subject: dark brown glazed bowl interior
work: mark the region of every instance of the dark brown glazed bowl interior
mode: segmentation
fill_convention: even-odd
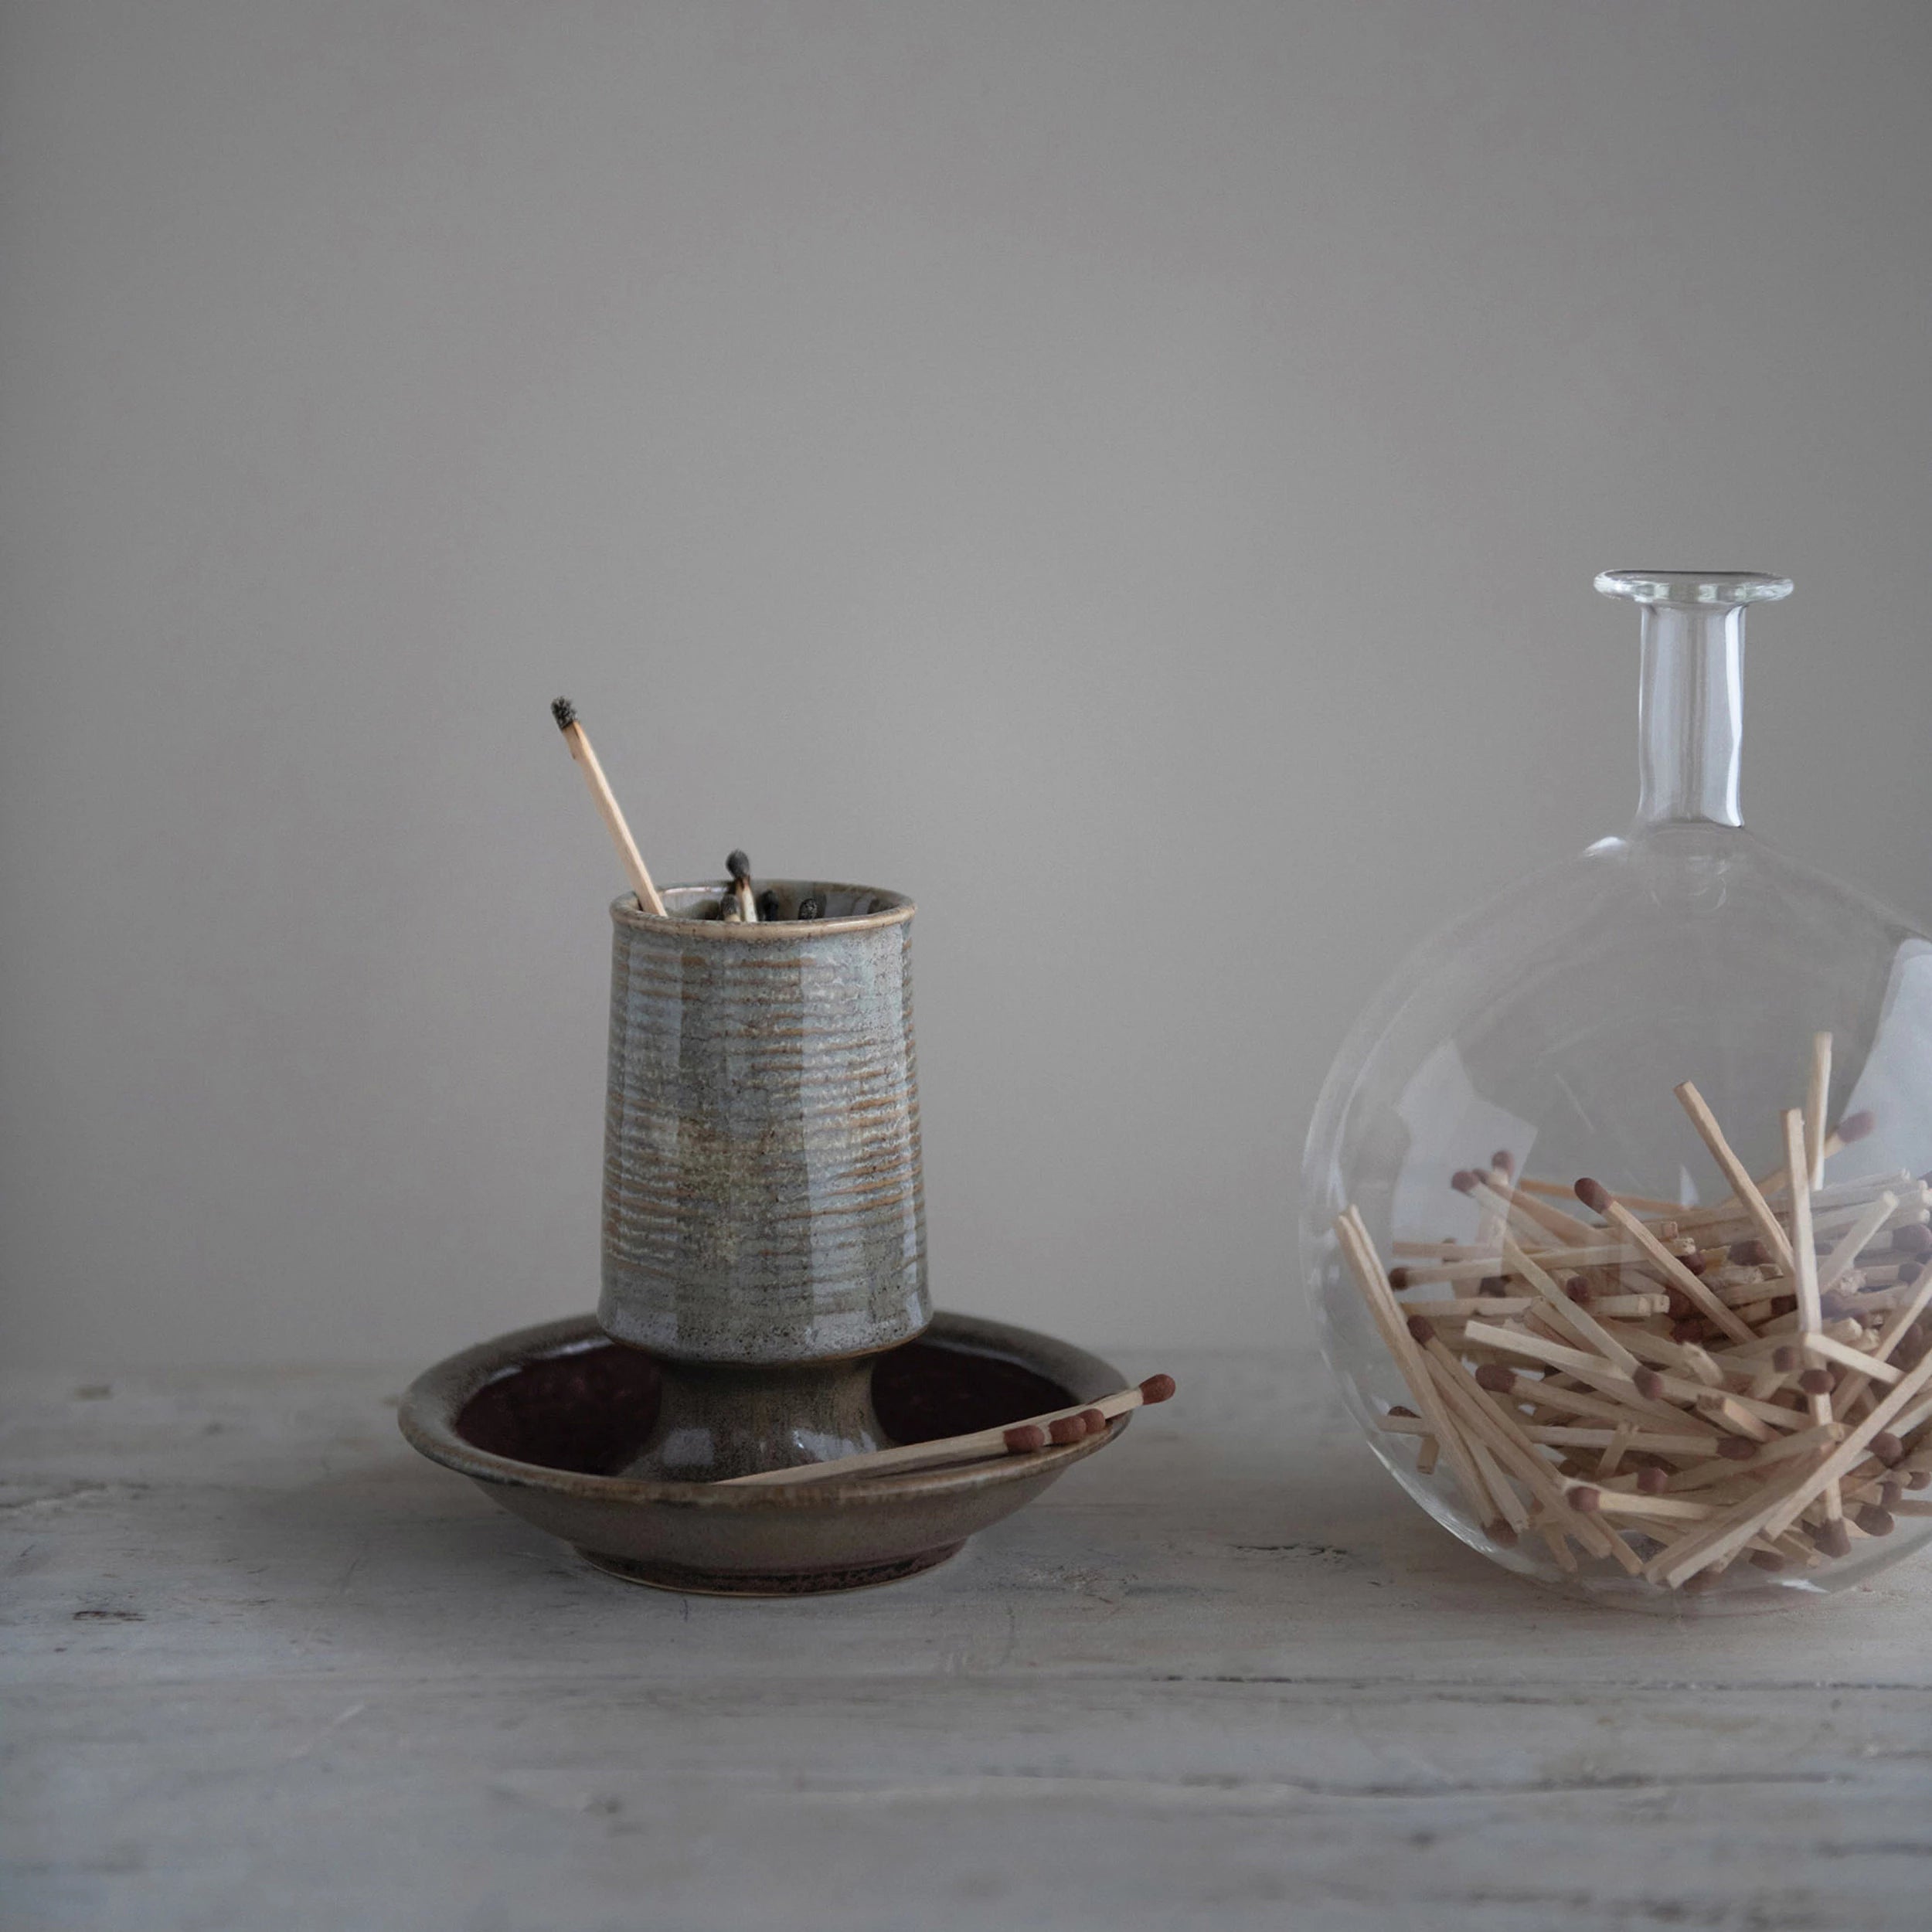
[[[614,1475],[631,1463],[648,1437],[658,1408],[659,1374],[655,1358],[634,1348],[600,1340],[564,1353],[532,1358],[485,1385],[462,1406],[454,1420],[455,1432],[473,1447],[524,1464],[591,1475]],[[896,1443],[923,1441],[998,1426],[1073,1403],[1073,1391],[1017,1363],[921,1340],[906,1344],[881,1356],[875,1369],[872,1396],[880,1422]]]

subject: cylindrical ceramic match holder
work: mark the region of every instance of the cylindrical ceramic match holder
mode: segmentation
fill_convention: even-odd
[[[779,917],[742,924],[716,916],[723,886],[678,886],[663,893],[668,917],[646,914],[628,895],[614,903],[600,1323],[607,1335],[651,1351],[665,1369],[662,1408],[651,1440],[632,1473],[706,1480],[852,1452],[881,1441],[870,1404],[870,1358],[917,1335],[930,1321],[911,1002],[910,900],[893,892],[814,882],[766,881]],[[805,898],[818,900],[821,917],[795,917]]]

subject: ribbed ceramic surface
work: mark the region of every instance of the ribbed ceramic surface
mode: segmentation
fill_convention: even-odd
[[[888,892],[813,883],[765,881],[791,905],[808,892],[822,899],[825,919],[743,926],[699,918],[645,917],[629,897],[614,904],[600,1323],[607,1334],[674,1358],[723,1362],[797,1362],[883,1349],[917,1334],[930,1321],[911,1002],[910,901]],[[683,888],[663,895],[673,915],[716,902],[716,888]]]

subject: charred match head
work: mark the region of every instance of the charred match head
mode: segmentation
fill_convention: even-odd
[[[566,730],[576,719],[575,706],[567,697],[560,696],[553,701],[550,709],[554,719],[560,730]]]
[[[729,876],[736,884],[748,883],[752,874],[748,856],[741,848],[732,851],[727,856],[726,865]]]

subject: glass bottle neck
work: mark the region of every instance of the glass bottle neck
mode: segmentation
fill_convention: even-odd
[[[1744,608],[1739,605],[1695,607],[1657,602],[1642,607],[1640,693],[1640,794],[1636,823],[1639,830],[1668,824],[1708,823],[1733,827],[1741,825],[1739,799]]]

